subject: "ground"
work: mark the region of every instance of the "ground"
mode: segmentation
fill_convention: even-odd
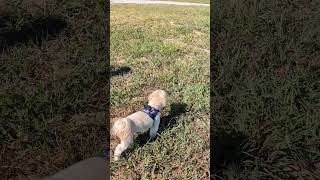
[[[211,69],[211,126],[213,130],[211,137],[213,160],[211,176],[217,179],[297,179],[298,174],[305,179],[316,179],[320,170],[319,123],[319,68],[319,1],[249,1],[238,1],[224,0],[223,5],[218,0],[213,3],[211,34],[212,52]],[[107,139],[106,103],[107,75],[104,33],[104,29],[100,12],[101,5],[88,0],[36,1],[3,1],[0,5],[0,43],[7,42],[9,47],[0,52],[0,143],[1,153],[0,166],[1,179],[13,178],[17,173],[46,175],[51,174],[82,159],[101,154]],[[208,66],[209,16],[208,7],[187,7],[115,5],[112,11],[113,18],[112,53],[112,118],[123,116],[140,109],[153,88],[166,88],[170,94],[170,103],[165,112],[159,135],[154,141],[147,142],[147,136],[141,135],[119,162],[112,162],[112,176],[119,179],[126,177],[152,179],[188,177],[208,178],[209,156],[208,131],[208,81],[209,77]],[[43,22],[53,24],[47,38]],[[115,147],[116,139],[112,139],[111,145]],[[34,31],[29,27],[42,27]]]
[[[202,3],[209,4],[210,2],[210,0],[162,0],[165,1],[170,1],[183,2],[198,3]]]
[[[213,145],[211,151],[214,155],[212,160],[214,169],[212,176],[218,179],[292,179],[307,179],[315,179],[320,177],[320,146],[319,141],[320,129],[319,112],[320,102],[319,98],[320,36],[319,29],[320,5],[319,1],[237,1],[227,0],[222,2],[218,1],[213,2],[211,32],[212,53],[211,64],[212,69],[211,94],[212,99],[211,110],[212,119],[211,124],[213,131],[211,140]]]
[[[101,3],[86,0],[74,1],[62,1],[48,0],[40,1],[1,1],[0,11],[1,69],[1,87],[0,94],[1,102],[0,125],[1,150],[0,171],[2,179],[14,178],[17,174],[42,176],[52,174],[85,158],[100,155],[107,144],[107,130],[109,126],[107,115],[108,67],[106,61],[106,44],[104,36],[105,30],[101,8]],[[143,136],[138,137],[137,141],[120,162],[112,164],[113,174],[128,175],[122,172],[132,172],[133,177],[148,177],[152,174],[160,178],[160,170],[165,172],[162,176],[172,177],[174,173],[179,176],[208,177],[209,135],[209,14],[209,8],[137,6],[128,5],[129,10],[114,6],[119,10],[113,21],[114,25],[111,29],[114,33],[111,37],[112,46],[111,69],[112,80],[111,103],[111,117],[123,116],[141,108],[151,90],[161,87],[169,92],[170,102],[164,113],[158,138],[154,142],[145,143],[147,139]],[[133,172],[134,161],[139,166]],[[170,32],[162,28],[172,26]],[[123,166],[129,157],[131,163]],[[159,10],[159,14],[154,14],[154,10]],[[196,142],[199,146],[191,148]],[[144,10],[142,14],[147,15],[142,17],[140,10]],[[153,171],[148,170],[152,165]],[[173,136],[176,142],[172,143]],[[148,29],[145,25],[150,25]]]
[[[138,135],[132,145],[120,160],[116,162],[111,162],[112,179],[176,179],[188,177],[196,179],[208,179],[209,173],[209,57],[209,7],[191,7],[160,5],[111,5],[111,66],[118,69],[124,69],[123,76],[111,77],[111,124],[116,118],[125,116],[143,108],[143,104],[147,103],[147,96],[157,88],[165,89],[169,95],[169,105],[165,108],[158,137],[154,140],[149,140],[148,133]],[[119,141],[113,137],[110,142],[112,151]]]
[[[107,83],[106,43],[103,35],[104,29],[102,11],[102,4],[86,0],[66,0],[58,1],[54,0],[36,1],[0,1],[0,42],[1,46],[0,57],[0,146],[1,151],[0,168],[1,179],[14,178],[17,174],[34,175],[46,175],[54,173],[82,159],[102,154],[103,149],[106,145],[107,129],[106,107],[107,101],[106,92],[108,88]],[[3,46],[5,42],[7,46]]]

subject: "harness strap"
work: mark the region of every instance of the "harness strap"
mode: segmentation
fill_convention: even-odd
[[[143,112],[144,112],[150,116],[154,121],[155,119],[155,118],[160,111],[160,110],[157,109],[148,105],[144,105],[144,107]]]

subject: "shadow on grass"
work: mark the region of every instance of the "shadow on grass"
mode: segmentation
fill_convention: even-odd
[[[224,179],[223,176],[223,170],[225,170],[228,166],[233,164],[240,165],[241,163],[242,162],[248,158],[243,152],[244,152],[244,146],[248,138],[248,137],[243,134],[240,132],[235,132],[235,131],[228,133],[224,132],[220,131],[222,132],[217,132],[213,139],[211,140],[213,157],[212,165],[213,169],[213,176],[217,179]]]
[[[158,134],[160,134],[166,129],[168,129],[172,127],[176,124],[176,117],[180,116],[180,115],[185,113],[187,108],[187,104],[183,103],[174,103],[170,105],[170,111],[168,115],[161,118],[160,126],[158,132]]]
[[[176,123],[176,121],[177,117],[186,112],[187,105],[184,103],[174,103],[170,105],[170,111],[168,115],[163,117],[161,117],[160,122],[159,131],[158,129],[158,134],[160,134],[165,130],[173,127]],[[149,136],[149,131],[146,132],[142,134],[140,134],[134,139],[134,143],[137,144],[138,144],[139,147],[143,147],[146,143],[155,141],[156,140],[158,136],[157,136],[151,140]],[[124,152],[126,157],[133,152],[135,148],[131,148]]]
[[[110,73],[111,77],[113,76],[117,76],[121,75],[122,76],[129,73],[130,71],[131,73],[131,68],[126,66],[122,66],[124,67],[114,68],[116,67],[111,67],[111,69]]]
[[[40,46],[41,46],[45,39],[49,40],[53,39],[65,29],[67,25],[66,21],[61,18],[55,17],[42,17],[35,19],[30,19],[28,23],[23,24],[20,28],[12,28],[13,24],[18,24],[14,21],[18,21],[14,17],[6,16],[2,16],[0,19],[0,49],[5,49],[11,46],[28,43],[30,41]]]

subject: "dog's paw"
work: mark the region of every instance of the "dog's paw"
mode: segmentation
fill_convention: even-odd
[[[115,156],[114,159],[114,161],[118,161],[119,159],[119,157]]]
[[[150,134],[150,138],[152,139],[156,137],[156,134]]]

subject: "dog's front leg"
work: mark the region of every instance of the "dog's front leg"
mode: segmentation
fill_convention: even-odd
[[[149,134],[151,138],[153,138],[157,135],[158,127],[159,129],[160,119],[160,113],[158,113],[158,114],[155,118],[153,126],[150,128],[150,130]]]

